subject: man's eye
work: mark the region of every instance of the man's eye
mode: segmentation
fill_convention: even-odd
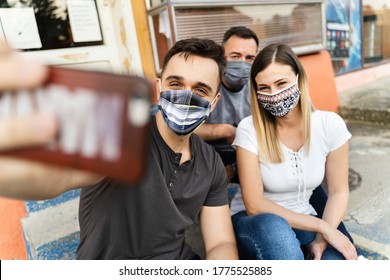
[[[207,91],[201,88],[198,88],[194,90],[195,92],[201,95],[207,95]]]
[[[182,84],[175,82],[173,82],[168,85],[171,87],[180,87],[181,85]]]

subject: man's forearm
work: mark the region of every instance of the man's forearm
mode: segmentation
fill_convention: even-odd
[[[229,124],[203,124],[194,132],[197,134],[205,141],[209,141],[221,139],[231,139],[235,137],[235,133],[236,129],[235,127]]]
[[[41,164],[34,163],[26,161],[2,157],[0,159],[0,196],[22,200],[43,200],[53,198],[69,190],[94,184],[100,180],[101,180],[102,176],[95,175],[87,172],[50,166]]]

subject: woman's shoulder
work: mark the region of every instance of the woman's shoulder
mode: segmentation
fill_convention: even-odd
[[[312,119],[314,123],[321,123],[327,125],[331,125],[336,124],[341,122],[344,123],[344,121],[340,115],[332,111],[315,110],[312,114]]]
[[[312,123],[311,125],[314,135],[322,135],[329,145],[331,151],[338,147],[350,138],[352,136],[348,130],[346,123],[340,115],[334,112],[317,110],[317,111],[313,112],[312,117]]]
[[[254,123],[253,125],[253,119],[251,114],[250,116],[248,116],[242,119],[239,124],[239,127],[253,127]]]

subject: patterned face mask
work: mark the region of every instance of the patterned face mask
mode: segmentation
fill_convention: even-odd
[[[187,90],[169,90],[161,92],[158,104],[158,108],[161,112],[165,121],[171,130],[180,135],[186,135],[192,132],[204,122],[209,115],[211,106],[210,102],[191,91]]]
[[[297,105],[300,98],[300,93],[298,85],[298,75],[295,83],[275,93],[271,94],[258,91],[257,94],[258,100],[261,106],[273,115],[277,117],[282,117],[289,113]]]

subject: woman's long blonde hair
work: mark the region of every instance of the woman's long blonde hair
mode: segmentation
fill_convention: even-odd
[[[271,64],[275,62],[285,65],[289,65],[298,77],[298,83],[301,94],[298,105],[302,113],[304,146],[305,152],[308,153],[310,145],[310,126],[311,114],[314,109],[309,94],[306,75],[303,67],[298,58],[289,46],[282,44],[271,44],[262,49],[256,57],[251,68],[251,107],[253,120],[258,142],[259,150],[259,156],[262,161],[273,163],[280,163],[284,160],[278,135],[276,123],[276,118],[259,104],[257,96],[257,84],[255,80],[257,74],[265,69]]]

